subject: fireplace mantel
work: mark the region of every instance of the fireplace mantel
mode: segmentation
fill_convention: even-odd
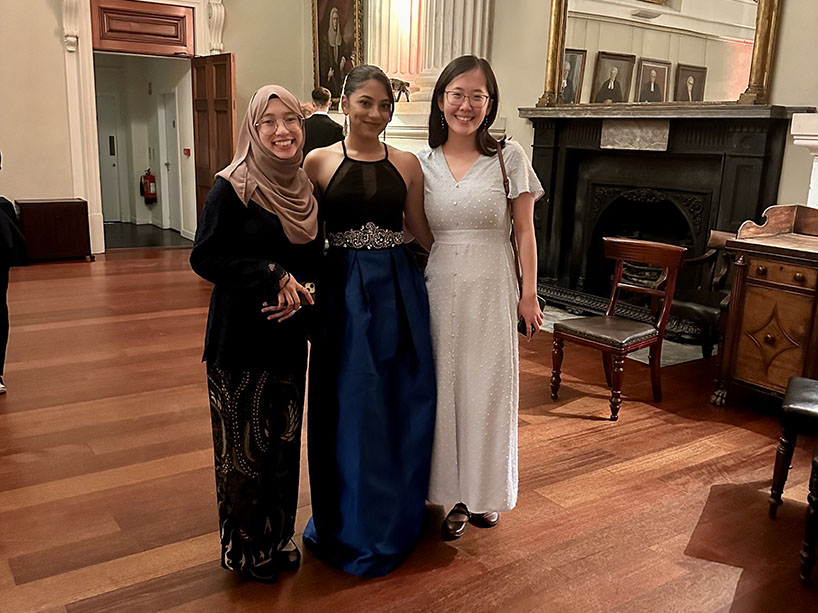
[[[524,107],[518,109],[520,118],[532,119],[701,119],[790,119],[793,113],[815,113],[815,107],[796,107],[773,105],[754,105],[725,102],[710,103],[700,102],[693,104],[676,103],[664,104],[649,103],[617,104],[591,104],[561,105],[549,107]]]
[[[733,232],[747,219],[760,220],[762,211],[776,202],[784,151],[793,112],[815,112],[814,108],[726,103],[667,104],[569,105],[518,109],[520,116],[529,119],[534,127],[532,162],[546,193],[535,205],[535,227],[538,249],[538,287],[546,299],[588,311],[590,295],[606,296],[599,282],[588,284],[592,272],[599,276],[601,233],[624,231],[619,219],[627,220],[627,231],[688,247],[691,257],[703,254],[710,229]],[[679,230],[665,234],[656,231],[657,225]]]

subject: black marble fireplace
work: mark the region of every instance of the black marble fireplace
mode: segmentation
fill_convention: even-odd
[[[610,289],[610,270],[601,253],[602,236],[626,236],[687,246],[693,256],[704,253],[710,229],[736,231],[744,220],[758,219],[765,208],[776,203],[783,153],[792,113],[806,109],[727,103],[688,105],[587,105],[520,109],[520,115],[534,123],[533,164],[546,192],[534,207],[538,249],[539,291],[548,301],[588,312],[603,312]],[[697,283],[696,279],[682,277],[678,283]],[[680,322],[672,322],[671,328],[679,328]]]

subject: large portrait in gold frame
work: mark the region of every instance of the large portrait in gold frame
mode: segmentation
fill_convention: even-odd
[[[353,67],[363,62],[362,51],[362,0],[312,0],[312,6],[315,85],[325,87],[330,90],[333,99],[337,100],[341,96],[344,79]]]

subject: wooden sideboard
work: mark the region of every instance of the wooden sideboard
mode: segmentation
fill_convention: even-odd
[[[76,259],[85,258],[93,262],[94,258],[91,252],[87,202],[74,197],[64,199],[36,199],[16,200],[22,229],[26,242],[28,258],[31,262],[64,259]]]
[[[797,205],[777,205],[765,210],[766,222],[760,227],[750,220],[742,225],[735,238],[727,241],[726,248],[735,254],[735,270],[718,388],[710,399],[717,406],[725,406],[729,385],[736,383],[773,395],[783,396],[790,376],[818,377],[818,209]]]

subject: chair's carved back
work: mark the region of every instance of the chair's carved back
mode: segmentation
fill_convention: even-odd
[[[603,237],[604,256],[615,260],[613,285],[606,315],[611,316],[615,314],[618,301],[622,290],[645,294],[651,297],[651,303],[660,337],[663,336],[669,314],[679,270],[683,263],[686,248],[657,242],[621,238]],[[641,286],[623,279],[624,262],[636,262],[661,267],[662,272],[656,281]]]

